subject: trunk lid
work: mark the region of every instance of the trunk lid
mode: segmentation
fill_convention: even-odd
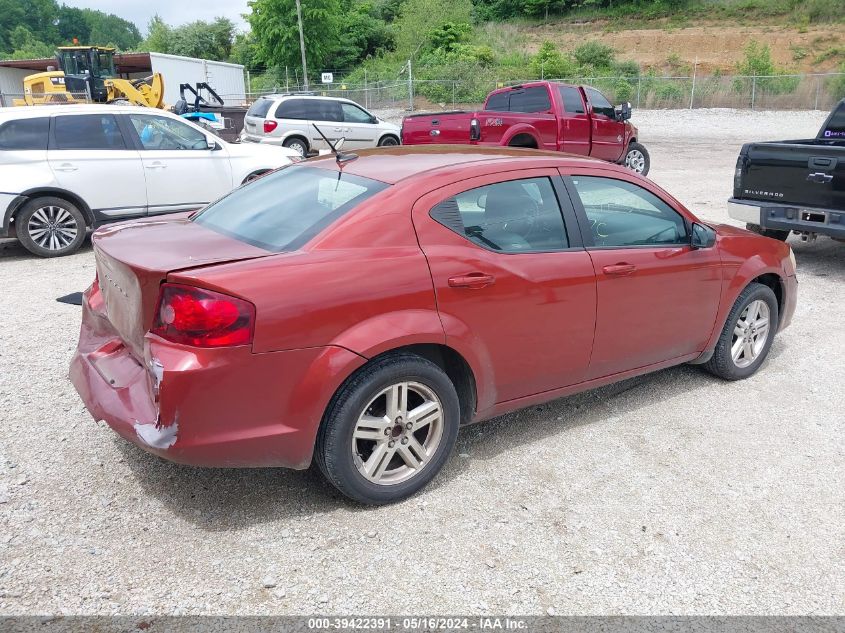
[[[142,358],[144,337],[151,327],[160,286],[170,272],[229,262],[268,256],[272,253],[246,243],[222,235],[188,220],[189,214],[181,214],[177,217],[158,218],[111,225],[97,230],[92,239],[100,288],[105,304],[105,312],[112,325],[137,357]]]

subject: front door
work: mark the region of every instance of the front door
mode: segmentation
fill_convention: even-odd
[[[615,110],[610,102],[597,89],[587,87],[585,91],[591,106],[592,130],[592,143],[591,156],[611,162],[616,162],[621,158],[624,146],[625,122],[617,121],[615,115]]]
[[[456,331],[464,332],[477,357],[483,359],[494,377],[495,402],[506,401],[574,384],[583,380],[589,364],[595,318],[596,281],[588,253],[582,247],[571,207],[558,201],[554,184],[557,172],[547,169],[529,169],[474,178],[435,191],[417,200],[412,213],[420,244],[430,265],[439,311],[446,326],[447,344]]]
[[[721,295],[721,263],[716,249],[693,249],[690,244],[688,223],[678,212],[652,192],[618,174],[595,170],[589,175],[573,175],[568,181],[577,211],[591,232],[584,238],[593,242],[587,246],[596,273],[598,294],[595,340],[588,378],[598,378],[703,351],[712,331]]]
[[[379,128],[373,116],[355,104],[342,102],[341,107],[344,121],[343,126],[344,130],[343,134],[346,139],[343,149],[362,149],[376,146],[378,142]]]
[[[129,120],[140,144],[147,191],[148,211],[149,215],[197,209],[215,200],[231,190],[237,183],[233,183],[229,156],[225,148],[215,149],[209,147],[209,137],[198,129],[180,120],[156,114],[133,113],[125,115]]]

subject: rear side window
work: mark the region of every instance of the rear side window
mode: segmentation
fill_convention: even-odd
[[[273,103],[272,99],[260,98],[252,104],[247,112],[247,116],[265,118],[269,110]]]
[[[547,111],[551,109],[551,105],[547,88],[540,86],[527,88],[523,90],[512,91],[510,94],[510,106],[509,108],[511,112],[519,112],[530,113]]]
[[[60,115],[55,117],[54,126],[55,149],[66,150],[74,149],[91,150],[117,150],[127,148],[115,116],[110,114],[95,114],[93,115]]]
[[[585,113],[585,108],[581,94],[579,89],[574,87],[560,86],[560,94],[564,104],[564,108],[567,113],[581,114]]]
[[[387,188],[387,184],[354,175],[301,165],[284,168],[261,178],[246,186],[239,188],[193,217],[194,221],[203,226],[238,240],[272,252],[279,252],[299,248],[325,228],[375,194]]]
[[[500,92],[490,96],[485,107],[485,110],[507,112],[509,109],[509,96],[508,92]]]
[[[613,119],[615,118],[615,112],[614,108],[604,95],[594,88],[586,88],[585,90],[592,105],[594,113],[603,115]]]
[[[338,101],[315,99],[306,102],[307,104],[308,119],[314,121],[322,121],[339,122],[343,121],[343,115]]]
[[[289,99],[281,102],[276,110],[275,117],[278,119],[308,120],[307,105],[306,107],[307,101],[303,99]]]
[[[46,150],[48,143],[49,119],[44,117],[13,120],[0,125],[0,150]]]

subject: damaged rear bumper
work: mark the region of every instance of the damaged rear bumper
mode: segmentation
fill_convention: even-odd
[[[213,349],[195,348],[174,344],[148,333],[144,340],[144,359],[137,357],[118,335],[105,315],[91,308],[88,290],[85,294],[79,345],[71,363],[69,377],[94,420],[103,420],[119,435],[147,451],[174,462],[199,466],[224,467],[271,467],[306,468],[310,465],[316,433],[324,409],[336,386],[325,368],[362,364],[365,360],[343,348],[329,347],[254,354],[248,346]]]

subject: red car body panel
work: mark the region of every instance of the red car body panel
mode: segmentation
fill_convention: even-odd
[[[507,112],[485,109],[493,96],[515,89],[511,87],[498,89],[490,93],[485,102],[485,108],[477,112],[448,112],[414,115],[404,118],[402,126],[402,144],[407,145],[450,144],[465,144],[485,146],[508,146],[519,135],[526,135],[533,139],[538,149],[590,156],[611,162],[618,162],[623,157],[630,142],[638,138],[638,130],[628,121],[619,121],[594,110],[589,96],[584,87],[542,81],[522,84],[518,88],[542,87],[547,89],[552,107],[549,112]],[[558,88],[560,86],[576,87],[582,99],[583,113],[567,112]],[[480,129],[480,137],[476,140],[471,139],[470,122],[476,119]]]
[[[589,159],[515,149],[490,150],[432,147],[363,151],[360,158],[343,166],[344,171],[394,184],[335,221],[295,252],[272,253],[211,231],[183,216],[124,224],[97,231],[93,238],[99,280],[85,293],[79,346],[71,364],[70,378],[94,418],[105,421],[124,438],[171,461],[208,466],[309,466],[322,414],[343,382],[375,355],[417,344],[455,352],[470,369],[475,397],[465,418],[474,421],[697,358],[712,350],[737,295],[759,275],[777,275],[782,295],[781,329],[790,322],[795,305],[796,283],[787,245],[733,227],[719,226],[716,246],[705,250],[684,246],[617,249],[581,246],[582,220],[566,222],[572,248],[563,251],[506,254],[481,248],[435,221],[429,213],[433,206],[456,193],[503,180],[542,176],[557,182],[560,204],[565,207],[566,185],[559,175],[603,175],[635,183],[663,199],[692,223],[696,217],[653,183],[622,168]],[[150,332],[161,284],[166,282],[199,287],[240,298],[256,306],[253,344],[209,349],[173,343]],[[491,274],[495,282],[484,287],[453,287],[449,279],[480,272]],[[637,272],[621,277],[606,274],[603,267],[634,263]],[[333,158],[308,161],[307,166],[338,170]]]

